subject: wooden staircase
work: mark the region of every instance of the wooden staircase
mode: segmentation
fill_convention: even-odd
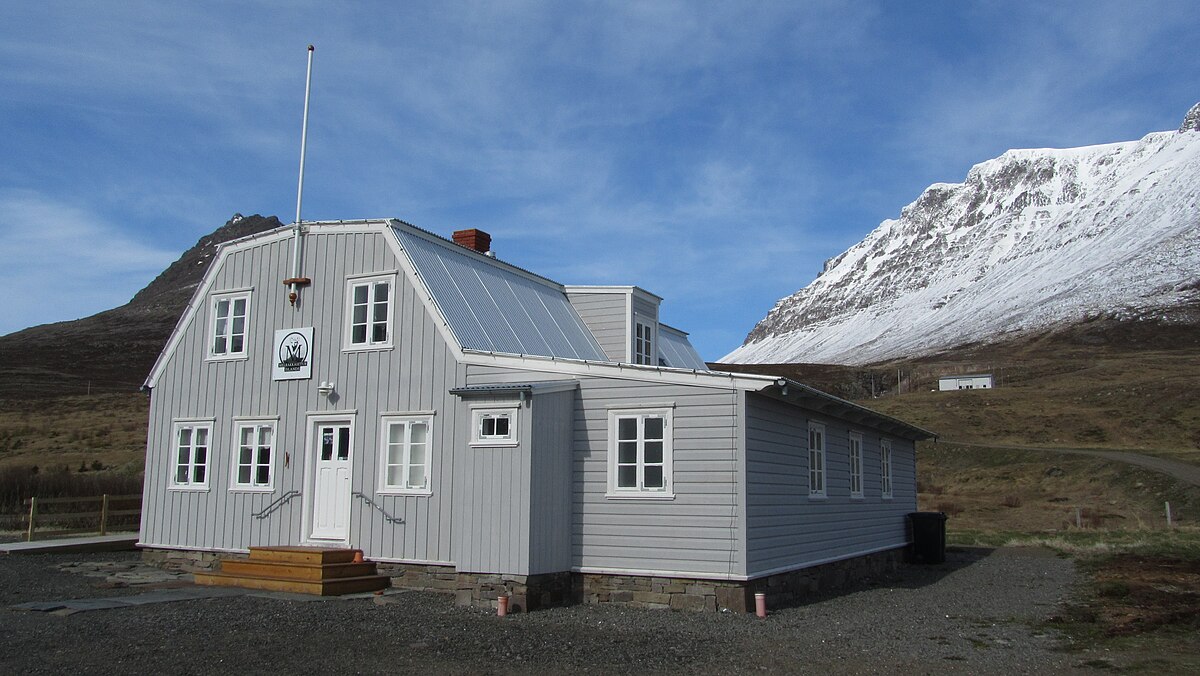
[[[238,587],[329,596],[380,590],[390,586],[390,577],[377,574],[374,562],[353,562],[357,550],[310,547],[250,547],[249,559],[221,559],[219,571],[194,573],[196,584]]]

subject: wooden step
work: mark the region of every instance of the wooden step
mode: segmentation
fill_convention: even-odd
[[[270,561],[309,564],[348,563],[353,561],[356,549],[289,546],[272,546],[270,547],[250,547],[250,560],[259,561]]]
[[[390,577],[376,574],[375,562],[354,562],[356,549],[283,546],[279,547],[251,547],[248,559],[221,559],[219,571],[194,573],[196,584],[226,586],[312,594],[326,596],[379,590],[390,586]]]
[[[250,559],[246,560],[222,560],[220,569],[222,573],[252,577],[265,577],[286,579],[307,580],[338,579],[342,578],[367,576],[376,574],[375,564],[371,562],[351,563],[310,564],[279,561],[261,561]]]
[[[372,575],[316,580],[299,580],[291,578],[265,577],[250,577],[219,572],[194,573],[196,584],[206,585],[225,586],[328,596],[375,591],[390,587],[390,578],[383,575]]]

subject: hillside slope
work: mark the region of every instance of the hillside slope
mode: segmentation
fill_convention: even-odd
[[[88,392],[133,392],[140,387],[196,287],[211,263],[218,243],[283,226],[276,217],[242,216],[238,214],[217,230],[201,239],[125,305],[82,319],[37,326],[0,337],[0,399],[80,394]]]
[[[1200,324],[1193,309],[1200,297],[1200,106],[1196,104],[1178,131],[1152,133],[1138,141],[1068,149],[1012,150],[972,168],[963,184],[935,184],[902,211],[899,219],[885,221],[857,245],[827,263],[824,272],[806,288],[781,300],[749,334],[745,343],[720,361],[749,363],[808,362],[859,364],[931,353],[966,343],[991,341],[1099,317]]]

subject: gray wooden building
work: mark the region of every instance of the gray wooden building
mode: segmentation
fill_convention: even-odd
[[[243,552],[256,545],[354,546],[414,586],[453,575],[460,593],[479,601],[490,584],[520,595],[529,607],[570,599],[741,610],[750,590],[761,588],[783,598],[827,578],[890,565],[909,540],[905,515],[916,510],[914,443],[929,432],[783,378],[710,371],[682,332],[658,321],[660,298],[638,287],[565,286],[494,258],[486,233],[462,230],[450,241],[398,220],[307,222],[223,244],[146,382],[151,395],[141,546],[157,552]]]

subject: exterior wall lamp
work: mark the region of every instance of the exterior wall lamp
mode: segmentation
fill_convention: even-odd
[[[321,381],[317,388],[319,394],[325,397],[329,397],[335,390],[335,383],[331,382]]]

